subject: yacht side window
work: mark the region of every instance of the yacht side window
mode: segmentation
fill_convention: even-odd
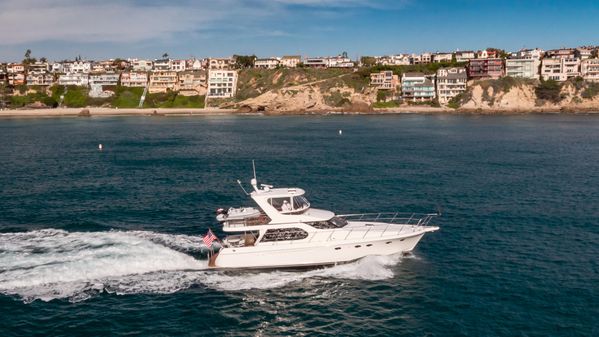
[[[293,209],[296,210],[300,210],[304,209],[309,208],[310,204],[307,199],[303,196],[294,196],[293,199]]]
[[[304,230],[300,228],[283,228],[279,229],[268,229],[261,240],[261,242],[284,241],[296,240],[300,240],[304,239],[308,237],[308,233]]]

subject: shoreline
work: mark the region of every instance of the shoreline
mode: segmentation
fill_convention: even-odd
[[[116,116],[206,116],[231,115],[281,116],[296,115],[318,115],[322,116],[333,115],[390,115],[413,114],[440,115],[515,115],[540,114],[555,115],[559,114],[578,115],[599,115],[599,109],[593,108],[548,108],[514,109],[454,109],[442,107],[431,107],[411,106],[413,107],[379,108],[364,110],[359,109],[345,110],[340,109],[318,110],[278,111],[241,111],[237,109],[209,108],[170,108],[146,109],[142,108],[120,109],[95,107],[83,108],[23,109],[0,110],[0,119],[7,118],[36,118],[69,117]]]

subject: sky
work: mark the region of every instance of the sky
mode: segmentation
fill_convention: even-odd
[[[599,1],[594,0],[383,0],[171,0],[0,0],[0,61],[21,61],[26,49],[32,49],[32,57],[45,57],[51,60],[73,59],[78,56],[88,59],[114,58],[119,57],[157,58],[167,52],[172,58],[205,57],[222,57],[234,54],[254,54],[260,57],[288,55],[317,56],[336,55],[345,51],[352,58],[368,55],[375,55],[480,49],[490,47],[512,50],[537,47],[545,49],[584,45],[599,45]]]

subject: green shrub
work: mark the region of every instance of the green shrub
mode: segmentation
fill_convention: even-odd
[[[592,99],[598,95],[599,93],[599,83],[589,82],[586,87],[582,93],[581,96],[586,99]]]
[[[380,101],[378,102],[373,103],[373,108],[393,108],[401,106],[399,105],[401,104],[397,101],[393,101],[383,102]]]
[[[535,89],[535,92],[538,99],[543,100],[549,101],[554,103],[558,103],[564,98],[561,94],[561,85],[557,81],[553,80],[542,80]]]

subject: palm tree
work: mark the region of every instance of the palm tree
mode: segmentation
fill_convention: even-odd
[[[164,53],[162,56],[162,58],[166,59],[166,57],[167,59],[169,55],[168,54],[168,53]]]

